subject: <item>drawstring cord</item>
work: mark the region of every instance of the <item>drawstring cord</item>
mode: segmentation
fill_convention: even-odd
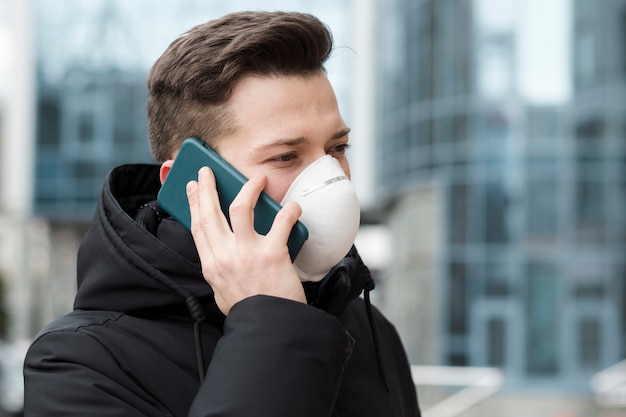
[[[199,377],[199,381],[201,385],[204,380],[204,361],[202,353],[203,351],[201,337],[201,322],[197,321],[194,321],[194,331],[195,347],[198,367]]]
[[[377,363],[380,378],[381,378],[384,384],[386,391],[390,393],[390,389],[383,369],[382,360],[380,353],[379,341],[373,317],[373,313],[370,298],[370,292],[374,287],[373,281],[369,280],[366,284],[366,288],[364,290],[364,298],[366,311],[371,331],[374,344],[375,355]]]
[[[196,297],[190,294],[185,300],[188,310],[194,321],[194,333],[195,347],[200,383],[202,384],[204,377],[204,370],[205,368],[204,363],[202,342],[201,335],[201,325],[205,319],[205,313],[203,308]]]
[[[204,380],[204,365],[203,350],[201,334],[201,326],[205,319],[205,313],[203,308],[196,297],[190,295],[185,299],[188,310],[194,321],[194,333],[195,347],[200,385]],[[374,289],[374,284],[372,280],[368,280],[364,293],[364,297],[366,312],[373,339],[375,355],[378,369],[379,375],[384,384],[386,391],[390,392],[388,382],[383,368],[379,342],[376,326],[374,322],[370,296],[370,291]]]
[[[190,295],[185,299],[189,311],[194,321],[194,337],[198,371],[200,384],[204,382],[204,371],[205,367],[204,363],[201,333],[201,326],[205,319],[205,314],[203,308],[194,295]],[[384,370],[380,353],[380,348],[378,336],[375,323],[374,324],[373,314],[370,297],[370,292],[374,286],[372,281],[369,281],[364,291],[364,297],[366,312],[373,339],[375,354],[379,375],[388,393],[390,390]]]
[[[200,384],[204,379],[204,369],[205,371],[201,333],[201,325],[205,320],[205,310],[197,298],[187,290],[176,285],[163,274],[159,272],[155,274],[156,278],[173,289],[179,294],[184,297],[187,308],[194,321],[194,338],[196,355]],[[150,233],[155,236],[159,224],[166,215],[156,201],[142,205],[134,216],[137,223]]]

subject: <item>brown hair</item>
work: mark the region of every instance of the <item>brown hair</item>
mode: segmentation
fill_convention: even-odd
[[[157,161],[168,160],[187,137],[194,136],[214,147],[217,136],[227,134],[232,127],[232,118],[225,108],[234,86],[242,76],[253,74],[265,76],[288,75],[311,75],[324,70],[324,63],[332,51],[332,36],[330,30],[319,20],[310,14],[286,12],[236,12],[195,27],[174,41],[153,66],[147,79],[149,135],[152,154]]]

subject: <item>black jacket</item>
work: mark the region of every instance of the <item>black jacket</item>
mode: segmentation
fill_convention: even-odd
[[[47,326],[34,340],[25,361],[25,416],[150,416],[299,416],[415,417],[420,414],[405,352],[393,326],[375,309],[358,296],[364,287],[371,290],[371,277],[354,249],[320,284],[305,287],[311,305],[265,296],[250,297],[234,305],[226,319],[216,307],[210,286],[203,279],[191,234],[152,204],[159,189],[157,165],[126,165],[112,170],[103,189],[93,223],[84,238],[78,253],[78,288],[74,311]]]

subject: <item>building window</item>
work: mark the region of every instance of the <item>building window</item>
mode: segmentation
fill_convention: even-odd
[[[619,321],[621,324],[621,337],[617,339],[621,342],[621,357],[626,357],[626,264],[619,265],[620,271],[618,277],[619,280],[621,280],[620,286],[621,290],[621,295],[617,303],[620,313],[619,317]]]
[[[621,35],[620,44],[622,45],[626,45],[626,7],[622,12]],[[626,54],[622,49],[622,77],[626,79]]]
[[[468,207],[468,186],[464,184],[450,186],[449,209],[448,217],[449,219],[449,239],[452,244],[464,244],[467,240],[467,229]]]
[[[507,194],[503,184],[498,182],[490,182],[485,187],[485,216],[484,220],[485,228],[485,237],[486,243],[506,243],[508,240],[508,234],[507,219],[509,202]]]
[[[503,262],[493,262],[484,264],[484,294],[488,297],[507,297],[510,293],[511,289],[509,285],[507,270],[507,264]]]
[[[579,243],[599,242],[603,242],[606,236],[604,211],[605,213],[605,204],[603,183],[594,181],[579,181],[576,186],[576,211],[577,209],[576,221],[577,239]]]
[[[526,359],[526,369],[528,374],[532,376],[540,376],[553,375],[558,372],[557,354],[558,336],[558,328],[557,323],[559,319],[558,311],[558,284],[555,265],[546,263],[531,262],[528,267],[526,309],[528,318],[527,322]]]
[[[504,319],[500,318],[492,318],[488,320],[487,329],[488,334],[487,337],[487,346],[488,352],[487,356],[488,366],[499,367],[503,367],[506,362],[506,324]]]
[[[607,290],[606,277],[609,273],[609,263],[602,257],[596,256],[588,254],[589,255],[580,255],[572,264],[572,268],[569,274],[572,280],[573,296],[577,299],[583,301],[596,301],[603,302]]]
[[[553,181],[537,182],[539,181],[529,181],[527,184],[527,209],[526,214],[527,230],[529,239],[534,242],[541,241],[555,241],[557,232],[558,222],[558,204],[559,198],[558,194],[557,183]]]
[[[77,115],[78,121],[78,141],[84,144],[92,144],[95,138],[94,113],[92,112],[88,112],[82,111]]]
[[[575,79],[577,87],[587,87],[593,84],[595,80],[597,64],[595,38],[592,29],[588,23],[583,21],[578,21],[575,27],[575,32],[574,55],[575,53],[574,67]]]
[[[582,369],[597,370],[600,366],[600,360],[601,324],[597,319],[589,318],[584,318],[579,323],[579,336],[578,345],[580,348],[579,362]]]
[[[579,154],[586,154],[591,146],[595,150],[600,150],[596,148],[599,141],[604,138],[607,129],[605,120],[602,116],[597,116],[581,120],[576,126],[575,133],[579,147]]]
[[[447,330],[448,342],[446,359],[448,364],[454,366],[467,366],[469,362],[468,355],[468,332],[469,328],[468,307],[468,283],[467,264],[460,262],[454,262],[449,265],[449,289],[447,292]]]
[[[450,265],[449,290],[448,294],[449,298],[448,307],[449,305],[449,332],[454,335],[466,335],[468,330],[467,311],[467,276],[466,265],[461,263],[454,263]]]

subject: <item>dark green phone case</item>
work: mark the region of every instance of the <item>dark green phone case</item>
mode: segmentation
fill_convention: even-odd
[[[198,179],[198,172],[201,167],[206,166],[210,167],[216,177],[217,190],[222,210],[229,222],[229,207],[247,179],[231,165],[197,138],[188,138],[184,142],[157,196],[160,206],[174,218],[188,229],[191,228],[190,210],[186,193],[186,186],[189,181]],[[254,227],[257,232],[264,235],[269,232],[276,214],[282,207],[263,191],[254,209]],[[292,230],[287,243],[291,259],[295,259],[301,247],[308,236],[308,230],[299,220]]]

